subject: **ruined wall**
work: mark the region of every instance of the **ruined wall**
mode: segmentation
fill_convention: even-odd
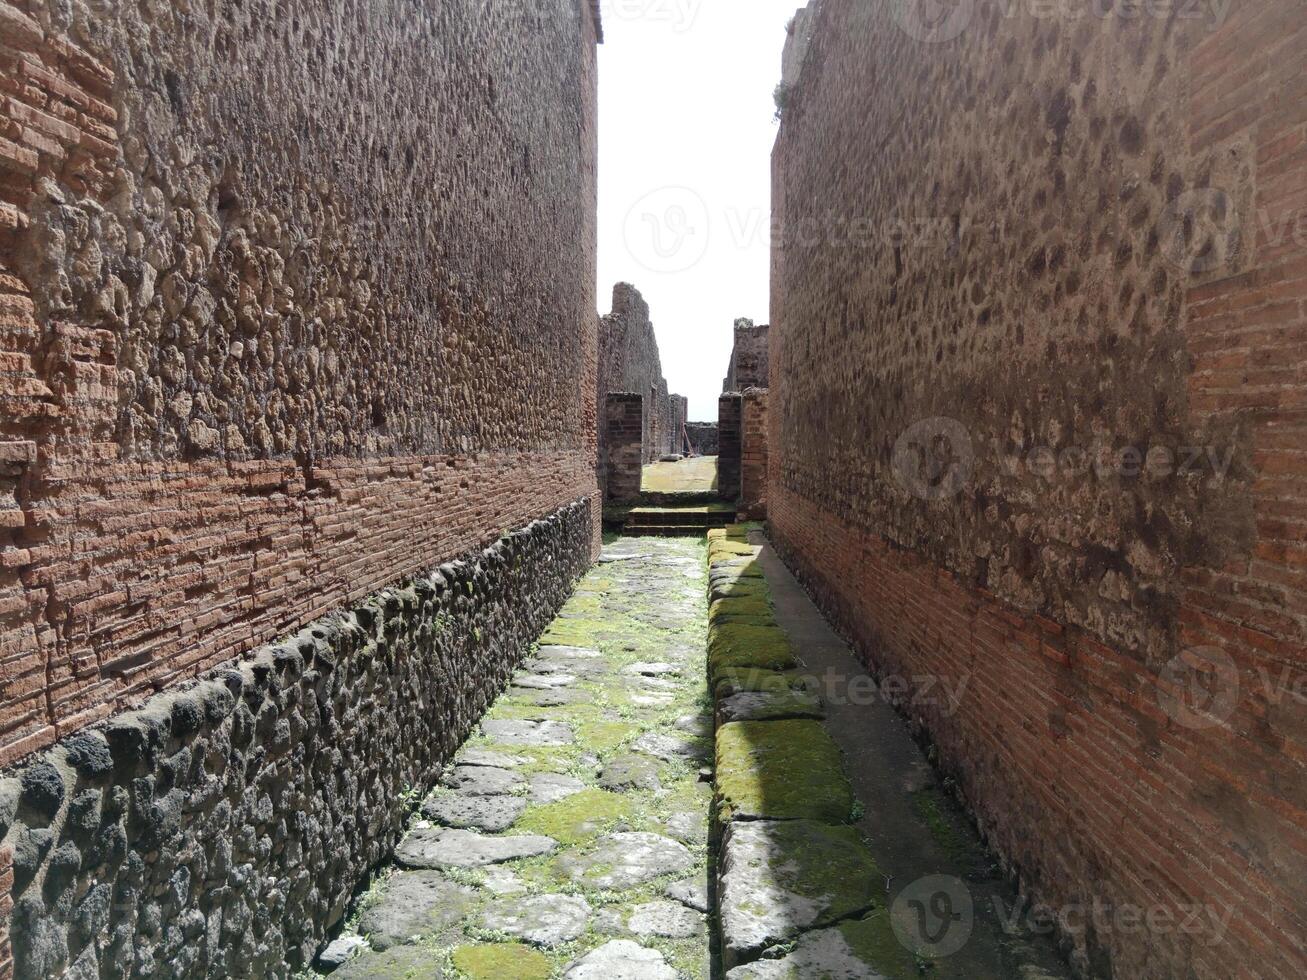
[[[689,441],[694,450],[700,455],[708,456],[717,455],[718,451],[718,427],[716,422],[707,423],[699,422],[688,422],[686,427]]]
[[[739,514],[743,520],[765,520],[767,513],[767,488],[769,468],[769,454],[768,445],[769,433],[768,410],[769,392],[764,388],[750,388],[743,393],[740,404],[740,425]]]
[[[596,498],[595,107],[597,20],[590,0],[548,0],[544,4],[287,2],[267,5],[0,0],[0,550],[0,767],[148,698],[564,506]],[[72,851],[24,848],[5,817],[0,883],[7,854],[29,879],[48,884],[67,872]],[[567,563],[586,560],[598,546],[598,506],[590,507],[585,540],[569,533]]]
[[[207,668],[416,570],[595,490],[594,166],[595,25],[589,4],[563,0],[519,12],[509,4],[289,3],[277,7],[107,3],[94,7],[41,0],[1,0],[0,82],[7,105],[0,160],[0,494],[0,763],[12,760],[154,689]]]
[[[742,452],[742,396],[736,392],[719,396],[718,425],[718,492],[723,500],[733,501],[738,498],[740,491]]]
[[[10,778],[0,778],[0,833],[14,853],[12,936],[17,978],[165,976],[172,978],[287,977],[309,966],[331,927],[341,919],[357,884],[394,849],[411,818],[412,790],[429,788],[587,569],[594,516],[590,501],[582,499],[477,551],[324,618],[281,643],[66,740]]]
[[[768,346],[769,325],[756,326],[747,317],[735,320],[733,346],[727,374],[723,382],[723,392],[741,392],[750,387],[767,388],[769,375]]]
[[[1269,2],[1081,16],[964,3],[937,23],[912,19],[921,6],[821,0],[806,61],[786,105],[774,160],[775,255],[771,346],[769,519],[775,540],[878,671],[916,680],[906,700],[1012,875],[1056,912],[1099,903],[1158,914],[1167,925],[1145,931],[1064,920],[1077,965],[1104,976],[1184,977],[1299,976],[1307,969],[1307,780],[1304,775],[1307,643],[1307,498],[1304,494],[1307,207],[1307,22],[1300,5]],[[956,713],[918,703],[921,683],[970,681]],[[1221,935],[1178,928],[1194,908],[1230,919]]]
[[[688,397],[679,395],[670,395],[669,400],[669,412],[668,451],[673,454],[683,455],[687,452],[686,439],[686,426],[688,418]]]
[[[678,416],[662,372],[659,350],[647,303],[635,287],[625,283],[618,283],[613,289],[612,312],[600,318],[598,391],[600,399],[612,392],[640,393],[645,399],[643,451],[646,462],[654,462],[662,455],[672,452],[679,429],[677,419],[684,419],[684,411]]]

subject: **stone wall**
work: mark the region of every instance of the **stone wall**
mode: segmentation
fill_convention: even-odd
[[[678,451],[675,446],[685,414],[683,397],[670,395],[662,370],[659,349],[648,305],[638,290],[630,284],[620,283],[613,288],[612,312],[601,318],[599,330],[599,398],[613,392],[640,393],[645,399],[645,425],[643,447],[645,462],[654,462],[662,455]]]
[[[0,765],[12,761],[146,696],[581,496],[596,494],[595,21],[590,3],[558,0],[526,8],[461,0],[439,5],[294,1],[277,5],[70,4],[53,0],[0,0],[0,83],[7,111],[0,137],[0,684]]]
[[[735,501],[739,498],[742,454],[742,396],[736,392],[719,396],[718,442],[718,493],[725,501]]]
[[[1307,244],[1300,219],[1307,200],[1307,22],[1299,5],[1259,2],[1159,16],[1042,17],[1020,4],[1009,18],[990,5],[961,5],[939,24],[900,19],[918,6],[822,0],[801,74],[786,106],[774,159],[776,242],[771,344],[769,521],[777,543],[878,672],[915,680],[903,702],[1021,887],[1055,912],[1099,906],[1145,911],[1164,923],[1228,917],[1229,927],[1116,929],[1092,922],[1064,931],[1077,967],[1095,975],[1166,977],[1298,976],[1307,971],[1307,780],[1303,776],[1307,610],[1304,435]],[[970,681],[956,712],[922,705],[920,684]]]
[[[686,427],[688,416],[688,398],[680,395],[669,396],[670,418],[668,429],[668,452],[677,455],[683,455],[687,453],[686,438]]]
[[[645,401],[639,393],[609,393],[606,397],[605,422],[606,437],[604,499],[618,503],[628,503],[637,499],[641,491],[644,462],[643,435],[645,427]]]
[[[421,798],[571,592],[573,584],[588,566],[594,513],[585,498],[472,553],[312,624],[289,639],[72,737],[0,782],[0,836],[14,853],[12,939],[17,978],[167,976],[176,978],[287,977],[308,966],[330,928],[343,916],[353,890],[399,841],[415,798]]]
[[[733,347],[727,375],[723,382],[723,392],[741,392],[751,387],[767,388],[769,374],[768,343],[769,325],[755,326],[752,320],[742,318],[735,321]]]
[[[700,455],[707,456],[718,455],[718,426],[716,422],[707,423],[701,422],[688,422],[686,427],[689,441],[694,450]]]
[[[769,427],[768,420],[768,390],[764,388],[750,388],[743,393],[741,403],[740,441],[741,445],[739,511],[741,519],[753,521],[765,520],[767,514],[768,450]]]

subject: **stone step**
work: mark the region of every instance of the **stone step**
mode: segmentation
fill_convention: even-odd
[[[697,526],[703,528],[724,528],[733,524],[737,517],[735,510],[722,510],[707,508],[688,508],[650,509],[636,508],[628,513],[626,520],[628,526],[633,524],[642,526],[659,525]]]
[[[649,525],[626,524],[623,529],[624,534],[630,536],[687,537],[703,537],[708,529],[702,525],[669,525],[665,524]]]

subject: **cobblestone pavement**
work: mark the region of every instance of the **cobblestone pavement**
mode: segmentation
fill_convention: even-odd
[[[712,790],[706,775],[712,726],[705,668],[707,617],[704,541],[691,539],[625,538],[607,547],[518,674],[442,777],[442,786],[420,802],[392,869],[383,872],[350,915],[349,926],[325,955],[327,962],[344,959],[331,976],[345,980],[404,978],[672,980],[710,976],[708,815]]]

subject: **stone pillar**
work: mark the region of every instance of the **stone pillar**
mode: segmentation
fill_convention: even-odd
[[[618,503],[629,503],[637,499],[640,493],[644,460],[644,397],[638,393],[610,393],[606,396],[605,413],[606,437],[604,441],[607,453],[606,468],[606,500]]]
[[[720,395],[718,429],[719,446],[718,461],[718,490],[721,497],[728,501],[736,501],[740,493],[741,461],[742,457],[741,450],[742,395],[737,392]]]
[[[750,388],[742,395],[741,422],[740,517],[750,520],[765,520],[768,470],[768,390],[764,388]]]

